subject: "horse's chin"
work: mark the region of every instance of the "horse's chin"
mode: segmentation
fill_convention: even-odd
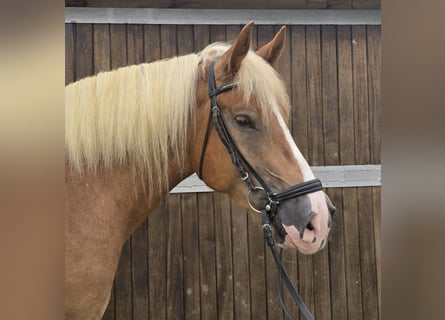
[[[284,249],[296,249],[301,253],[306,255],[310,255],[315,253],[322,249],[323,248],[313,246],[299,239],[294,239],[287,235],[283,243],[277,243],[277,246]]]

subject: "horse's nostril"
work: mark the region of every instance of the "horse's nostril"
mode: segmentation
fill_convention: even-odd
[[[306,227],[308,230],[313,231],[314,229],[313,225],[309,222],[307,226]]]

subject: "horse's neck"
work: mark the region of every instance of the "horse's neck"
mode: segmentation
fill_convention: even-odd
[[[80,226],[85,224],[85,219],[90,220],[92,224],[97,224],[106,230],[112,229],[118,233],[118,237],[123,240],[127,239],[130,235],[158,205],[163,198],[168,194],[169,190],[162,190],[147,186],[141,178],[135,175],[131,168],[122,168],[109,171],[100,171],[93,173],[84,172],[80,174],[72,170],[68,164],[66,169],[67,219],[67,223]],[[173,169],[169,175],[169,184],[171,188],[193,172],[190,166],[182,170]],[[97,225],[92,227],[97,230]]]

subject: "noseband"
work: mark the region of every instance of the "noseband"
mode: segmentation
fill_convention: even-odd
[[[272,234],[271,223],[275,230],[283,239],[287,234],[281,223],[280,219],[277,213],[279,205],[284,201],[302,196],[317,191],[322,190],[322,185],[320,179],[313,179],[293,186],[282,192],[276,193],[272,190],[261,176],[243,155],[229,131],[224,120],[220,109],[217,104],[217,96],[236,87],[236,83],[231,83],[217,88],[214,69],[218,56],[210,62],[208,80],[209,96],[211,103],[209,116],[205,135],[202,147],[198,175],[202,179],[203,167],[205,155],[209,137],[211,123],[212,123],[221,141],[225,147],[230,157],[232,162],[237,169],[241,178],[246,184],[249,190],[247,200],[250,207],[256,212],[261,214],[262,218],[262,228],[266,242],[271,249],[277,266],[278,290],[280,303],[288,318],[291,318],[284,305],[281,290],[281,276],[287,288],[302,312],[308,320],[314,319],[312,315],[293,286],[282,264],[277,252],[274,247],[275,243]],[[263,207],[257,208],[252,204],[251,197],[255,192],[262,192],[266,195],[268,200]],[[255,186],[250,177],[249,173],[253,175],[260,186]]]

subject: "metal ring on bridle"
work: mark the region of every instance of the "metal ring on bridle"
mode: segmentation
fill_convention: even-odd
[[[264,189],[264,188],[257,186],[253,187],[255,188],[250,189],[247,195],[247,201],[249,206],[254,212],[258,213],[262,213],[261,210],[258,209],[254,207],[251,201],[250,197],[253,192],[262,191],[267,197],[267,194]]]

